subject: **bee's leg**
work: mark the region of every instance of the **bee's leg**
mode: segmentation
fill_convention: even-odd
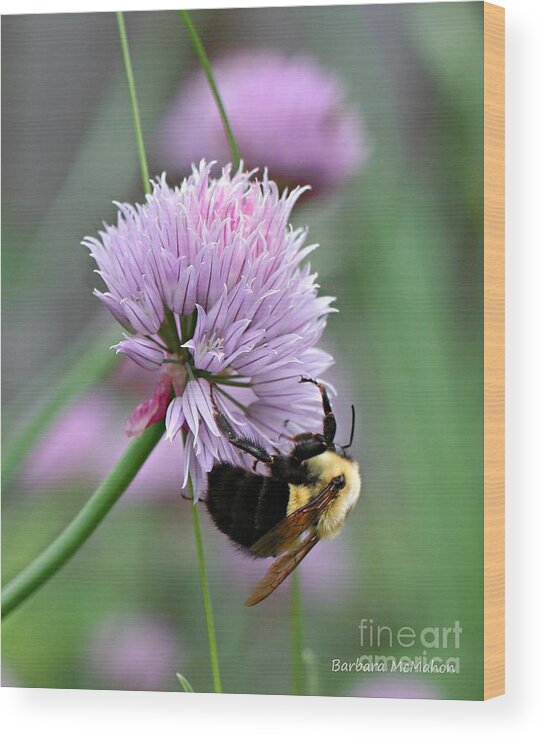
[[[324,414],[323,429],[323,434],[327,447],[331,447],[333,445],[337,427],[335,418],[326,389],[323,384],[312,378],[306,377],[302,377],[300,383],[309,382],[317,386],[321,394]]]
[[[267,452],[258,442],[242,435],[238,435],[225,415],[219,409],[212,394],[211,398],[214,409],[214,416],[219,429],[232,445],[256,458],[256,461],[271,465],[274,461],[274,457]]]
[[[274,457],[267,452],[260,444],[255,441],[243,436],[237,434],[226,417],[219,412],[215,417],[219,429],[232,445],[256,458],[256,462],[261,462],[270,465],[274,462]]]

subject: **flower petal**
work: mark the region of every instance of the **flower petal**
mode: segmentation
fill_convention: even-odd
[[[175,436],[179,433],[185,421],[185,415],[183,409],[183,405],[182,398],[178,396],[172,400],[167,410],[165,423],[166,425],[166,439],[173,440]]]
[[[172,389],[171,382],[169,378],[162,376],[159,381],[155,389],[153,396],[140,404],[136,407],[127,421],[125,427],[125,433],[130,437],[138,436],[149,426],[165,418],[167,407],[171,397]]]

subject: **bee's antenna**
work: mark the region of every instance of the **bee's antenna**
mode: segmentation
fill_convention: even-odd
[[[346,450],[350,448],[353,442],[354,437],[355,423],[355,409],[354,405],[351,405],[352,416],[352,420],[350,438],[348,445],[344,446],[343,447],[342,449]]]

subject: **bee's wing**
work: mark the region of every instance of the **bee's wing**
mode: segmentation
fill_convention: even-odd
[[[251,595],[245,602],[246,606],[251,606],[260,602],[269,596],[287,577],[299,564],[317,543],[320,540],[314,532],[301,542],[297,548],[283,555],[282,557],[275,560],[262,581],[256,586]]]
[[[260,557],[266,557],[275,556],[292,548],[298,539],[307,529],[316,524],[322,511],[335,499],[342,486],[340,478],[336,477],[312,500],[293,512],[261,537],[251,548],[252,553]]]

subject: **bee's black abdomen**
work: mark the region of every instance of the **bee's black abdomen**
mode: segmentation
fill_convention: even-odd
[[[253,473],[241,468],[224,463],[214,466],[208,475],[208,483],[207,508],[218,529],[244,548],[249,549],[262,536],[286,516],[289,497],[289,488],[286,482]]]
[[[218,528],[237,543],[249,549],[255,540],[254,535],[256,514],[262,482],[260,476],[254,475],[245,470],[225,464],[214,467],[208,475],[208,494],[206,503],[210,514]]]

